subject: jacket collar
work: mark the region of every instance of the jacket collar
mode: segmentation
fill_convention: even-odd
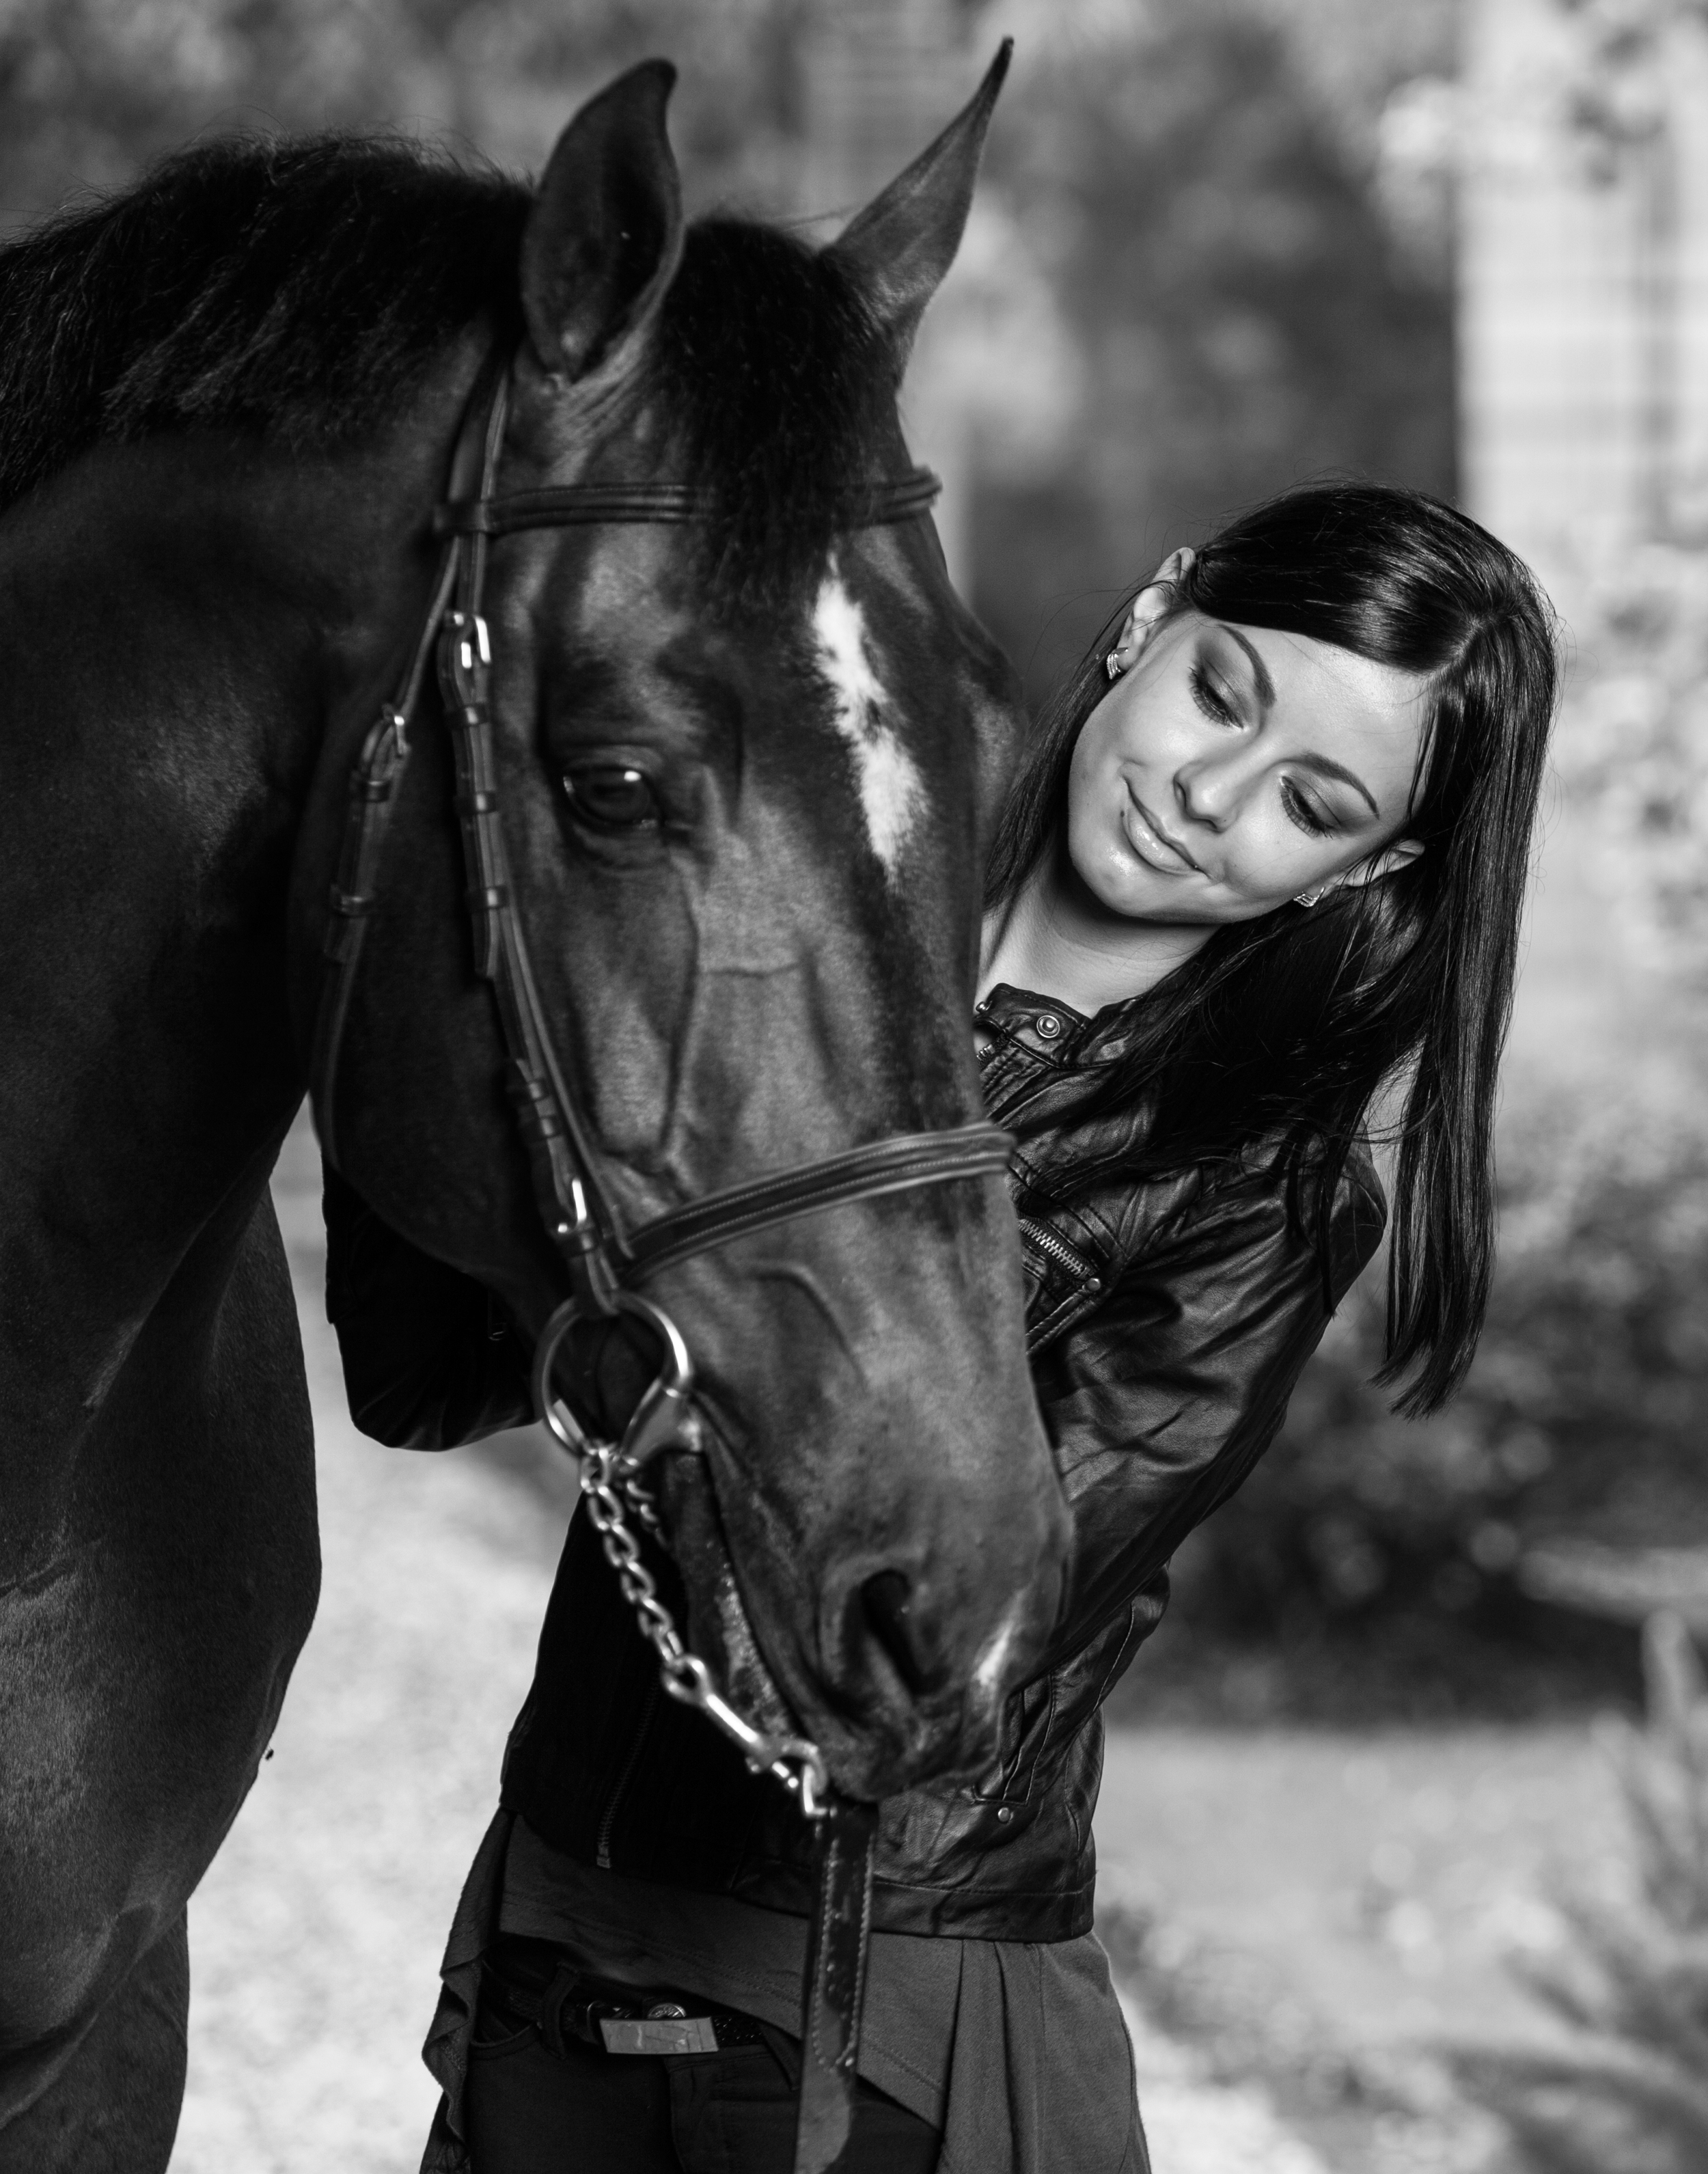
[[[1153,992],[1102,1008],[1089,1018],[1052,998],[999,982],[976,1009],[976,1020],[996,1037],[1022,1048],[1059,1068],[1081,1070],[1111,1063],[1125,1055],[1142,1030]]]

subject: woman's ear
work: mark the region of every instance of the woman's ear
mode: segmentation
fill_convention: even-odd
[[[1194,563],[1196,554],[1189,547],[1182,547],[1168,555],[1133,601],[1114,650],[1110,653],[1113,662],[1111,678],[1129,669],[1141,654],[1156,625],[1176,604],[1177,587]]]
[[[1360,888],[1385,877],[1413,863],[1425,849],[1421,841],[1403,838],[1354,867],[1337,880],[1335,887]]]

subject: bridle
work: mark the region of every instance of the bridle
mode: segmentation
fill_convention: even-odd
[[[434,651],[446,725],[451,740],[477,973],[494,988],[510,1093],[527,1154],[536,1202],[565,1271],[570,1295],[548,1320],[535,1349],[532,1386],[538,1418],[579,1463],[590,1515],[625,1596],[658,1656],[664,1690],[703,1712],[758,1771],[775,1773],[819,1827],[818,1880],[806,1984],[812,2047],[803,2063],[799,2167],[830,2166],[846,2135],[863,1971],[874,1814],[831,1795],[822,1753],[809,1739],[757,1728],[721,1696],[703,1661],[687,1651],[642,1560],[627,1513],[659,1533],[644,1469],[663,1450],[704,1447],[690,1352],[675,1322],[635,1285],[666,1268],[747,1235],[855,1201],[1006,1171],[1013,1138],[989,1123],[895,1136],[714,1192],[627,1230],[602,1179],[588,1127],[554,1043],[513,892],[501,819],[490,690],[491,647],[483,604],[491,543],[530,528],[616,523],[693,523],[712,516],[707,495],[676,483],[589,482],[495,495],[511,382],[510,358],[495,349],[477,375],[452,452],[449,493],[433,519],[442,545],[429,607],[394,695],[365,737],[353,768],[311,1046],[310,1085],[323,1153],[337,1165],[337,1073],[356,972],[381,875],[385,837],[411,748],[410,732]],[[663,1360],[618,1441],[596,1440],[557,1393],[553,1369],[564,1340],[580,1321],[635,1316],[659,1337]],[[927,469],[839,492],[834,514],[842,528],[900,523],[927,513],[940,486]]]

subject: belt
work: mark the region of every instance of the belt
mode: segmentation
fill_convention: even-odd
[[[566,2054],[566,2036],[618,2055],[663,2055],[713,2052],[766,2043],[761,2025],[751,2015],[710,2005],[696,1996],[665,1990],[639,1990],[601,1985],[566,1962],[542,1988],[521,1985],[508,1970],[488,1970],[483,2003],[521,2025],[533,2025],[549,2050],[561,2059]]]

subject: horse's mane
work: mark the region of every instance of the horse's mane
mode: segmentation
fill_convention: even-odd
[[[287,446],[355,443],[381,428],[438,347],[486,309],[512,330],[518,318],[515,263],[529,197],[520,186],[492,174],[468,174],[404,143],[328,137],[305,140],[214,139],[166,159],[130,190],[58,216],[0,253],[0,503],[8,503],[98,442],[197,427],[247,430]]]
[[[197,428],[228,428],[302,450],[361,443],[391,422],[440,347],[485,311],[503,337],[522,336],[516,259],[532,192],[495,170],[468,170],[410,142],[332,135],[304,139],[219,138],[167,158],[127,192],[57,216],[0,252],[0,507],[10,503],[97,443]],[[658,321],[636,397],[657,396],[676,432],[679,479],[711,492],[716,511],[704,530],[721,587],[751,596],[809,576],[830,544],[830,493],[868,473],[893,389],[865,304],[834,257],[814,252],[783,231],[740,219],[697,221]]]

